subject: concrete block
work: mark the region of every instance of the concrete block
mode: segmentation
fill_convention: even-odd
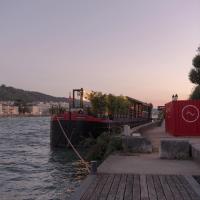
[[[132,136],[135,137],[141,137],[141,133],[132,133]]]
[[[130,136],[131,132],[130,126],[128,125],[124,125],[122,135],[129,136]]]
[[[160,154],[160,158],[165,159],[184,159],[182,160],[190,159],[190,145],[188,140],[182,139],[161,139],[160,142],[160,147],[159,152]]]
[[[200,163],[200,144],[193,144],[191,145],[192,151],[192,158],[196,161]]]
[[[124,149],[131,152],[136,153],[151,153],[152,151],[152,146],[150,142],[150,141],[145,138],[141,136],[125,136],[123,137],[122,138],[122,144]]]

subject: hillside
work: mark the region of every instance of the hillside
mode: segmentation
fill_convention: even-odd
[[[26,91],[21,89],[13,88],[15,87],[10,87],[3,85],[1,85],[0,88],[0,101],[18,101],[20,100],[26,102],[47,102],[51,101],[56,102],[67,101],[67,98],[61,97],[56,97],[52,96],[37,92],[33,91]]]

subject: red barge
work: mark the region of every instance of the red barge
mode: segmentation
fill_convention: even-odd
[[[95,138],[103,132],[111,130],[117,127],[121,127],[124,125],[130,125],[130,127],[135,127],[139,125],[147,123],[151,121],[151,114],[152,104],[148,104],[132,98],[127,97],[131,103],[130,109],[127,115],[114,115],[111,117],[101,117],[101,115],[95,116],[86,112],[83,108],[83,89],[79,89],[77,90],[73,90],[73,104],[72,108],[68,111],[61,114],[52,115],[51,119],[50,138],[51,147],[65,147],[69,144],[63,134],[62,127],[65,132],[73,145],[78,145],[82,139],[89,137],[93,137]],[[80,92],[80,101],[79,108],[75,107],[75,92]]]

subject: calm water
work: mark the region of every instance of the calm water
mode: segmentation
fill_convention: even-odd
[[[35,118],[0,118],[0,200],[50,200],[48,199],[59,200],[68,199],[71,194],[80,184],[80,179],[83,178],[82,173],[82,169],[76,165],[75,156],[71,151],[62,149],[64,150],[51,151],[49,145],[49,137],[50,119],[47,117],[39,117]]]

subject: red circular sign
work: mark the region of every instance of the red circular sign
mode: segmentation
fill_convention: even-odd
[[[182,110],[182,117],[184,121],[191,123],[197,121],[199,117],[199,110],[196,106],[192,105],[189,105],[185,106]]]

